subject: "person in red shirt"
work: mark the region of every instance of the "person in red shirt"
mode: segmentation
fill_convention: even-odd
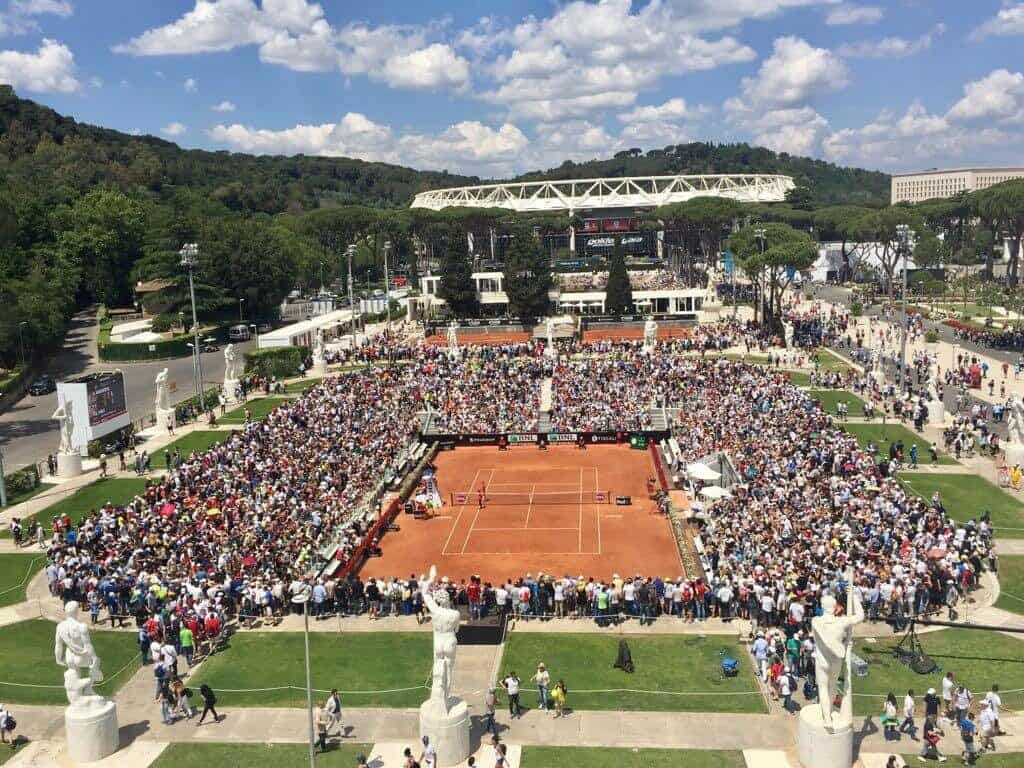
[[[481,600],[482,592],[479,577],[474,576],[471,581],[467,589],[467,599],[469,606],[471,619],[477,619],[482,617],[482,605]]]

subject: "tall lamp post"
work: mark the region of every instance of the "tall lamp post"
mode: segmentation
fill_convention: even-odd
[[[386,318],[386,335],[390,339],[391,329],[390,291],[390,283],[388,265],[388,258],[389,252],[392,246],[391,241],[388,240],[383,243],[384,268],[385,290]]]
[[[198,245],[194,243],[186,243],[179,252],[181,258],[180,264],[188,275],[193,325],[193,333],[194,339],[193,348],[194,380],[195,391],[200,400],[201,412],[205,412],[205,399],[203,389],[203,384],[200,343],[194,287],[194,273],[198,264]]]
[[[347,283],[350,313],[350,325],[352,336],[351,349],[355,350],[356,342],[356,334],[355,327],[356,309],[354,303],[354,292],[352,272],[352,266],[353,260],[356,250],[356,246],[354,243],[347,246],[346,250],[347,262]]]
[[[901,321],[901,345],[899,379],[903,389],[907,389],[909,383],[906,374],[906,357],[907,339],[909,332],[909,320],[907,313],[908,274],[907,259],[909,252],[909,247],[915,233],[907,224],[900,224],[895,227],[898,245],[897,252],[902,264],[902,277],[903,287],[901,299],[902,314]]]
[[[763,258],[766,248],[766,242],[767,232],[765,228],[762,227],[755,229],[754,233],[759,242],[761,255]],[[756,321],[757,307],[757,303],[759,300],[757,285],[752,282],[755,306],[755,319]],[[762,308],[762,323],[764,323],[766,319],[763,312],[763,305]],[[765,268],[762,264],[762,270]]]
[[[303,589],[292,597],[292,602],[303,606],[304,622],[305,668],[306,682],[307,713],[308,725],[308,752],[310,768],[315,768],[315,754],[314,747],[315,741],[313,715],[310,660],[309,639],[309,601],[311,597],[311,589],[308,584],[304,584]]]
[[[240,323],[244,322],[243,309],[243,305],[245,301],[244,297],[239,298],[239,319]]]
[[[21,321],[19,324],[19,334],[21,357],[22,367],[26,367],[26,358],[23,329],[29,323],[26,321]]]

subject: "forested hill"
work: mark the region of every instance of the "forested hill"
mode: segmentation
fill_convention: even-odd
[[[193,191],[209,195],[233,211],[257,213],[299,212],[330,204],[354,203],[380,207],[405,207],[416,193],[428,189],[477,183],[479,179],[440,172],[418,171],[404,167],[355,159],[304,156],[280,157],[180,149],[176,144],[151,136],[135,136],[78,122],[37,103],[17,97],[10,86],[0,85],[0,173],[36,176],[54,171],[80,193],[97,184],[111,184],[125,191],[141,187],[155,193],[166,192],[165,187],[186,186]],[[55,144],[61,151],[48,151]]]
[[[579,163],[567,161],[557,168],[525,174],[519,180],[535,180],[685,174],[746,173],[767,173],[790,175],[800,185],[810,188],[814,203],[819,205],[848,204],[886,205],[890,196],[890,176],[884,173],[840,166],[820,160],[774,152],[768,149],[744,144],[718,144],[694,142],[644,152],[639,149],[625,150],[606,160],[595,160]]]

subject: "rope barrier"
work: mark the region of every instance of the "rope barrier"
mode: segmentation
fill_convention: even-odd
[[[429,691],[429,686],[418,685],[410,687],[393,689],[371,690],[338,690],[338,694],[351,695],[367,695],[405,692],[428,689]],[[291,690],[306,691],[306,686],[287,685],[267,688],[238,689],[218,688],[215,691],[225,693],[252,693],[267,692],[285,690]],[[331,693],[330,689],[321,689],[311,688],[310,690],[317,693]]]
[[[7,681],[0,681],[0,686],[9,686],[26,688],[49,689],[64,689],[65,685],[30,684]],[[94,687],[99,687],[110,682],[120,675],[124,670],[132,666],[140,661],[139,657],[134,658],[112,675],[99,682],[94,684]]]
[[[45,556],[40,555],[34,558],[30,561],[29,566],[24,578],[16,585],[0,591],[0,595],[3,595],[22,587],[29,581],[29,578],[32,574],[34,565],[37,561],[45,559]]]

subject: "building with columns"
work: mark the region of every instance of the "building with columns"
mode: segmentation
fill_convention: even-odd
[[[1024,167],[1008,167],[1006,168],[979,168],[933,169],[913,173],[893,174],[891,181],[891,204],[902,202],[916,203],[935,198],[949,198],[961,192],[974,192],[1011,179],[1024,178]]]

